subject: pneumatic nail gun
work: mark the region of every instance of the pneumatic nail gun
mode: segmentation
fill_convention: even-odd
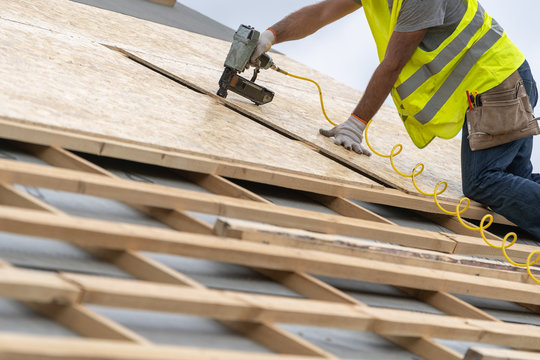
[[[240,25],[234,36],[230,49],[224,64],[225,68],[219,82],[219,89],[216,94],[226,99],[228,90],[238,94],[252,101],[258,105],[269,103],[274,98],[274,92],[255,83],[257,76],[261,69],[268,69],[275,66],[271,57],[265,53],[260,56],[260,63],[255,66],[253,77],[249,80],[238,75],[249,67],[249,62],[251,57],[256,49],[260,33],[250,26]]]

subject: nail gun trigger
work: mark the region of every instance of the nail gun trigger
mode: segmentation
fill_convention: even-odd
[[[260,69],[259,68],[255,68],[253,74],[253,75],[250,81],[252,82],[256,82],[255,81],[257,78],[258,74],[260,71]]]

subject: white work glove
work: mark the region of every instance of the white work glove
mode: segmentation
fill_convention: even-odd
[[[363,131],[365,130],[366,124],[361,121],[352,114],[344,123],[340,124],[329,130],[321,129],[320,128],[319,133],[327,137],[334,137],[334,144],[342,146],[348,150],[354,150],[356,153],[371,156],[371,152],[362,145],[363,135]]]
[[[269,30],[265,30],[260,36],[258,41],[257,46],[250,60],[250,64],[254,66],[258,65],[258,58],[264,53],[270,50],[271,46],[275,43],[276,39],[273,31]]]

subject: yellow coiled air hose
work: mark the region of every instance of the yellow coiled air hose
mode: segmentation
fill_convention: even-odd
[[[494,220],[492,214],[487,214],[482,218],[478,227],[471,226],[465,223],[461,216],[470,206],[470,199],[464,197],[457,203],[455,211],[450,211],[443,208],[438,201],[437,197],[446,191],[448,186],[447,182],[443,180],[438,182],[434,189],[433,193],[428,193],[419,188],[416,182],[416,177],[423,172],[425,167],[423,163],[419,163],[415,166],[410,174],[402,173],[395,165],[394,158],[402,152],[403,148],[402,144],[396,144],[388,155],[383,154],[375,150],[371,145],[368,139],[368,130],[371,123],[371,119],[367,125],[365,131],[365,140],[367,145],[372,152],[381,157],[389,159],[391,165],[395,172],[404,177],[411,178],[413,185],[418,192],[423,195],[433,197],[435,203],[442,212],[448,215],[456,216],[461,225],[467,229],[473,231],[478,231],[485,243],[494,248],[501,249],[505,259],[514,266],[526,268],[529,275],[536,283],[540,284],[540,279],[536,278],[532,273],[531,267],[540,261],[540,250],[533,251],[528,255],[526,263],[520,263],[516,262],[509,257],[506,250],[517,242],[517,234],[513,232],[507,233],[504,237],[500,246],[491,243],[486,237],[485,232],[492,224]],[[276,67],[275,70],[281,73],[294,78],[310,82],[316,85],[319,93],[321,108],[324,115],[328,122],[334,126],[338,125],[331,121],[327,115],[324,106],[322,91],[318,83],[311,79],[291,74],[281,69]],[[507,241],[512,236],[512,240],[509,244]],[[535,255],[537,255],[536,260],[532,260]]]

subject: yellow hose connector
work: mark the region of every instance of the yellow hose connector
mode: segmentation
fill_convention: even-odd
[[[398,169],[395,164],[394,158],[402,152],[403,148],[403,144],[396,144],[388,155],[380,153],[373,148],[369,142],[368,133],[372,120],[370,120],[366,126],[364,135],[366,144],[372,152],[381,157],[389,159],[391,165],[395,172],[404,177],[411,178],[414,188],[421,194],[426,196],[433,197],[436,206],[444,213],[452,216],[456,216],[461,225],[467,229],[473,231],[478,231],[486,244],[494,248],[501,250],[505,259],[514,266],[526,268],[529,275],[533,281],[540,284],[540,280],[533,275],[531,268],[540,261],[540,250],[533,251],[529,254],[525,263],[520,263],[516,262],[509,257],[506,250],[516,243],[517,239],[517,233],[511,232],[505,235],[500,246],[491,243],[486,237],[485,232],[492,224],[494,220],[492,214],[487,214],[482,218],[478,227],[471,226],[465,223],[462,216],[470,207],[470,199],[464,197],[457,203],[455,211],[445,209],[440,204],[437,197],[446,191],[448,185],[446,181],[442,180],[437,183],[432,193],[426,192],[419,188],[416,182],[416,177],[423,172],[425,167],[423,163],[419,163],[415,166],[410,174],[404,173]],[[338,125],[331,121],[327,115],[324,106],[322,91],[318,83],[311,79],[291,74],[281,69],[276,67],[275,70],[281,73],[294,78],[310,82],[316,85],[319,93],[321,108],[324,115],[327,121],[334,126]],[[512,241],[507,244],[507,240],[512,236]],[[531,260],[536,256],[535,261]]]

